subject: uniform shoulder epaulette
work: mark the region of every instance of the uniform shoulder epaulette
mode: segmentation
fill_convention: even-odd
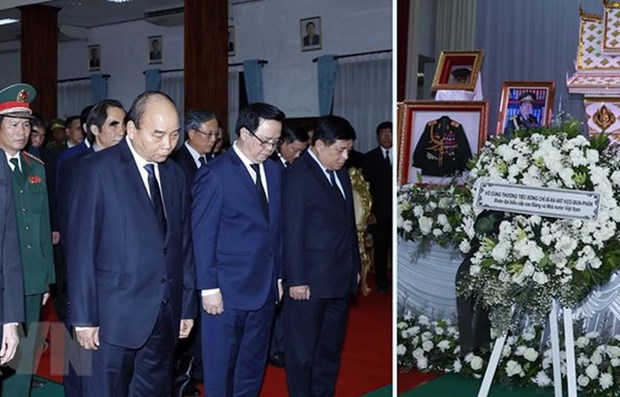
[[[514,115],[516,116],[512,116],[510,119],[512,122],[512,120],[516,120],[518,117],[518,115]]]
[[[461,125],[458,122],[453,120],[450,124],[454,127],[458,128]]]
[[[33,155],[26,151],[22,151],[23,155],[41,164],[41,165],[45,165],[45,163],[39,158]]]
[[[433,125],[437,124],[437,120],[432,120],[428,122],[427,125],[430,126],[435,126]]]

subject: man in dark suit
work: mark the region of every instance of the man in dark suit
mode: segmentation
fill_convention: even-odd
[[[281,167],[268,159],[280,140],[284,113],[274,106],[262,103],[253,103],[240,112],[236,127],[237,139],[230,150],[223,153],[217,160],[198,170],[193,189],[192,224],[197,273],[197,286],[202,296],[202,336],[204,379],[207,396],[258,396],[266,363],[272,322],[279,289],[277,282],[280,273],[281,247]]]
[[[315,24],[314,22],[308,22],[305,26],[306,31],[306,35],[303,38],[303,47],[316,46],[320,45],[320,35],[316,33],[316,29]]]
[[[333,396],[340,364],[340,356],[345,334],[350,299],[356,292],[359,279],[360,262],[351,183],[344,164],[356,138],[355,131],[348,121],[338,116],[328,116],[320,118],[316,128],[311,148],[285,171],[283,189],[284,204],[283,208],[284,230],[283,239],[284,255],[283,259],[285,288],[285,363],[289,395],[294,396]]]
[[[285,124],[282,130],[281,143],[270,157],[273,160],[285,167],[289,165],[299,158],[303,152],[307,149],[310,139],[307,131],[299,127],[288,124]]]
[[[195,280],[191,243],[189,195],[182,170],[173,161],[166,161],[178,141],[180,133],[179,119],[174,103],[165,93],[148,91],[136,97],[127,117],[127,137],[115,146],[87,156],[81,160],[78,174],[71,185],[68,215],[67,238],[80,244],[67,244],[68,291],[71,304],[71,319],[79,343],[84,349],[92,350],[92,375],[83,377],[84,396],[122,396],[133,395],[166,396],[170,393],[174,348],[178,337],[186,338],[191,330],[196,307]]]
[[[215,146],[222,134],[218,119],[212,111],[203,109],[195,109],[187,112],[185,116],[185,131],[187,139],[182,146],[171,155],[172,159],[183,168],[188,181],[188,186],[192,186],[195,173],[201,166],[209,162],[215,158],[214,151]]]
[[[306,130],[297,126],[293,126],[289,124],[285,124],[283,128],[281,143],[276,150],[270,157],[270,158],[284,169],[294,162],[304,153],[308,146],[310,138]],[[275,366],[280,367],[284,367],[284,328],[283,309],[284,303],[282,300],[277,307],[275,317],[271,339],[269,353],[269,361]]]
[[[194,177],[198,169],[215,158],[214,147],[221,138],[222,133],[219,125],[219,121],[212,111],[204,109],[196,109],[186,112],[184,122],[185,126],[186,140],[182,146],[171,155],[172,159],[182,167],[187,179],[187,186],[193,186]],[[199,323],[198,323],[187,340],[182,341],[177,348],[175,364],[175,395],[182,393],[186,395],[199,395],[200,393],[196,386],[203,378],[202,371],[200,336]]]
[[[536,95],[530,91],[522,94],[518,97],[519,103],[519,113],[516,115],[510,118],[506,126],[504,134],[508,137],[511,137],[515,131],[527,130],[540,127],[537,118],[532,113],[534,109],[534,104],[536,100]]]
[[[3,287],[0,291],[0,336],[0,365],[4,365],[14,358],[19,341],[17,329],[19,323],[24,321],[25,317],[23,300],[24,288],[16,216],[15,203],[13,197],[11,172],[4,151],[0,150],[0,282]],[[7,123],[11,120],[17,120],[30,117],[31,113],[29,106],[28,93],[35,90],[26,84],[14,84],[0,91],[0,123]]]
[[[376,129],[379,146],[365,154],[364,159],[363,174],[365,179],[369,182],[372,201],[372,207],[371,211],[377,221],[369,227],[373,237],[375,280],[379,292],[384,293],[388,291],[387,265],[392,243],[392,192],[393,188],[392,179],[392,122],[387,121],[379,124]]]
[[[125,135],[125,125],[124,120],[126,113],[119,101],[111,99],[105,99],[93,106],[88,106],[82,110],[81,117],[83,128],[87,136],[81,144],[66,150],[61,154],[58,160],[57,195],[59,197],[58,206],[61,235],[66,234],[68,204],[73,178],[80,166],[81,159],[90,154],[118,144]],[[62,312],[59,316],[71,333],[71,305],[68,301],[66,288],[67,280],[66,265],[62,265],[60,273],[57,266],[57,297],[61,302]],[[64,377],[63,382],[66,397],[79,397],[83,395],[81,379],[71,365],[68,372]],[[88,360],[87,355],[72,350],[76,348],[72,344],[66,344],[67,355],[72,355],[75,359],[79,355],[80,359]],[[66,251],[68,244],[80,244],[81,240],[71,240],[62,238],[62,247]]]

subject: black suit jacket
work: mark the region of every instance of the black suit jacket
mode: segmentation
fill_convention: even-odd
[[[336,195],[323,171],[309,153],[305,152],[302,156],[287,168],[284,174],[283,196],[285,197],[283,208],[284,230],[284,282],[287,287],[309,284],[312,295],[319,298],[342,298],[355,293],[357,288],[357,274],[360,268],[360,261],[353,205],[351,184],[347,170],[343,167],[337,174],[347,198],[345,202]]]
[[[99,337],[107,343],[128,348],[138,348],[146,342],[157,319],[162,301],[169,301],[172,309],[174,333],[178,333],[180,318],[195,318],[197,299],[191,235],[189,193],[182,170],[171,160],[159,164],[159,178],[167,223],[167,234],[162,235],[150,198],[127,143],[124,139],[118,145],[84,157],[81,161],[80,171],[73,184],[68,206],[67,239],[80,243],[67,245],[68,293],[72,308],[72,326],[100,326]]]
[[[392,168],[388,162],[384,158],[382,147],[378,147],[364,154],[363,171],[363,175],[370,185],[370,192],[373,200],[372,207],[372,212],[379,221],[391,221],[392,215]]]
[[[17,227],[15,207],[12,188],[11,172],[6,159],[4,151],[0,150],[0,324],[24,321],[24,286]],[[0,339],[2,336],[2,327],[0,327]]]
[[[179,149],[172,153],[171,157],[182,169],[186,177],[187,182],[187,186],[191,189],[192,184],[193,186],[194,177],[198,169],[193,157],[185,145],[184,143]]]

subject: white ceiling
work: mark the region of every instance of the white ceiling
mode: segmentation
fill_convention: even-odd
[[[81,29],[117,23],[144,19],[144,13],[154,11],[178,8],[183,6],[183,0],[135,0],[125,3],[114,3],[103,0],[1,0],[0,5],[0,18],[20,18],[20,11],[15,7],[31,4],[41,4],[59,8],[58,23],[61,31],[65,33],[60,35],[60,40],[69,40],[72,32],[76,32]],[[13,41],[19,39],[20,29],[19,23],[8,25],[0,26],[0,42]],[[182,17],[167,21],[171,24],[182,23]]]

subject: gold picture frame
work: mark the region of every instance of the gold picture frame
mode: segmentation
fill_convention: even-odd
[[[432,91],[443,90],[457,90],[474,91],[484,56],[484,50],[459,51],[442,51],[440,55],[432,86]],[[456,72],[469,70],[467,76],[461,77],[457,77]]]

